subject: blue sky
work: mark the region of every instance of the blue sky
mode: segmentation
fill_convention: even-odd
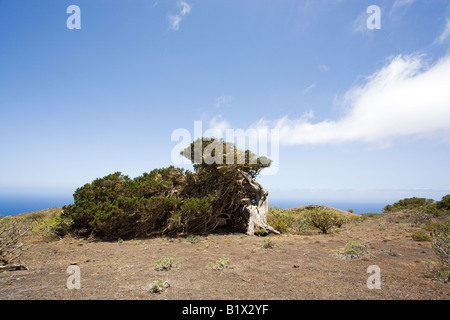
[[[153,169],[172,165],[171,152],[177,143],[170,139],[175,129],[184,128],[193,132],[195,121],[203,121],[203,128],[263,128],[280,130],[279,169],[277,173],[259,178],[274,198],[296,200],[389,201],[411,196],[426,196],[438,200],[450,191],[450,96],[450,5],[449,1],[389,0],[313,0],[302,1],[248,0],[231,1],[219,0],[159,0],[70,0],[0,0],[0,194],[72,194],[76,188],[94,179],[116,171],[135,177]],[[81,30],[68,30],[66,22],[70,15],[65,11],[71,4],[81,8]],[[366,25],[369,5],[377,5],[381,10],[381,30],[369,30]]]

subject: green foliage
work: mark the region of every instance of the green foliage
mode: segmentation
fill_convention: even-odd
[[[209,195],[202,198],[190,198],[184,201],[180,208],[180,216],[179,218],[183,227],[183,231],[187,233],[196,233],[205,230],[209,229],[211,225],[215,224],[216,222],[215,216],[212,215],[212,204],[214,200],[213,196]]]
[[[298,213],[294,211],[286,210],[282,210],[276,207],[270,207],[267,218],[267,222],[275,229],[282,233],[297,234],[302,234],[308,232],[310,229],[305,213]]]
[[[205,218],[205,214],[211,205],[212,197],[206,197],[201,199],[191,198],[184,200],[179,196],[183,191],[186,181],[186,177],[182,169],[171,167],[162,169],[156,169],[132,180],[119,172],[94,181],[77,189],[74,195],[74,204],[63,207],[63,217],[73,220],[72,229],[81,234],[91,234],[110,239],[146,236],[156,233],[162,233],[170,229],[169,223],[171,222],[172,231],[189,230],[189,225],[196,219]]]
[[[68,233],[71,229],[73,225],[73,221],[70,217],[64,216],[62,212],[58,212],[48,217],[43,217],[35,220],[34,226],[32,230],[33,233],[39,235],[44,239],[50,239],[62,237]]]
[[[432,239],[430,235],[422,231],[416,231],[411,234],[413,241],[431,241],[431,239]]]
[[[360,258],[366,254],[368,253],[368,243],[362,243],[359,241],[351,241],[346,244],[342,253],[345,256],[351,259],[356,259]]]
[[[163,281],[162,279],[158,279],[152,282],[150,292],[153,293],[161,293],[167,288],[170,286],[168,281]]]
[[[178,260],[172,257],[165,257],[155,262],[155,270],[160,271],[167,271],[171,269],[172,268],[177,267],[179,263]]]
[[[268,238],[266,239],[265,239],[263,244],[262,247],[264,249],[273,249],[275,245],[271,239],[272,238]]]
[[[445,196],[444,196],[441,201],[439,201],[436,203],[437,209],[442,210],[450,210],[450,194]]]
[[[63,207],[63,216],[73,221],[71,229],[77,234],[84,235],[92,234],[99,237],[111,239],[141,237],[156,234],[202,233],[214,230],[226,215],[228,225],[238,230],[245,228],[246,222],[245,214],[242,210],[242,199],[247,198],[254,200],[255,196],[246,187],[243,177],[243,172],[254,178],[265,168],[270,167],[271,159],[257,156],[248,150],[240,151],[233,144],[225,143],[221,140],[201,138],[181,153],[193,161],[195,173],[171,166],[167,168],[156,169],[133,179],[119,172],[95,180],[77,189],[74,194],[74,204]],[[195,150],[201,150],[201,160],[195,158]],[[227,159],[235,161],[227,165]],[[215,161],[211,162],[212,157]]]
[[[307,222],[310,226],[319,230],[326,235],[333,227],[339,227],[345,222],[345,217],[335,211],[327,209],[321,208],[314,208],[307,211]]]
[[[405,209],[414,209],[423,207],[427,207],[433,205],[434,201],[434,200],[430,199],[413,197],[411,198],[406,198],[402,200],[400,200],[392,205],[387,205],[383,210],[384,213],[386,213],[400,210]]]
[[[200,242],[200,238],[198,237],[192,236],[194,235],[188,235],[190,236],[186,237],[186,242],[193,244],[195,244],[199,242]]]
[[[268,235],[268,233],[266,229],[264,228],[255,228],[254,233],[254,235],[258,236],[262,236],[260,237]]]
[[[229,258],[223,257],[216,261],[213,267],[213,269],[218,270],[223,270],[228,268],[231,261]]]

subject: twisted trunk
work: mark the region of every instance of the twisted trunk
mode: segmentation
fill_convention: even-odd
[[[255,204],[253,204],[249,198],[243,199],[244,204],[243,206],[244,210],[248,215],[248,220],[247,235],[254,235],[255,228],[259,228],[264,229],[268,232],[271,232],[277,234],[281,234],[267,223],[267,218],[269,206],[268,205],[268,191],[258,182],[253,179],[246,173],[241,171],[244,178],[245,188],[254,195]]]

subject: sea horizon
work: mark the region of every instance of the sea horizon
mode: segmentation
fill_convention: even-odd
[[[0,195],[0,216],[6,216],[15,215],[52,208],[59,207],[73,203],[73,195]],[[275,206],[286,209],[315,204],[318,205],[324,205],[347,211],[347,210],[352,209],[356,214],[369,213],[381,213],[383,208],[389,203],[386,200],[385,202],[369,200],[365,201],[358,200],[353,201],[349,200],[341,201],[337,200],[321,199],[308,200],[284,199],[269,198],[269,206]]]

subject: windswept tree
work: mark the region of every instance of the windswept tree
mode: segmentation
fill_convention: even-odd
[[[227,223],[238,229],[246,228],[248,234],[253,235],[256,228],[263,229],[268,232],[279,233],[267,223],[268,205],[268,191],[255,179],[263,169],[271,165],[272,161],[266,157],[258,157],[249,150],[240,150],[233,144],[225,142],[221,139],[203,138],[192,142],[181,154],[192,161],[195,173],[187,176],[187,184],[185,189],[187,197],[203,197],[207,195],[213,196],[211,225],[212,229],[221,224]]]
[[[127,238],[166,234],[189,234],[210,232],[222,225],[228,225],[237,230],[246,230],[251,236],[257,228],[275,233],[279,233],[267,223],[268,205],[268,192],[255,179],[263,169],[270,166],[271,160],[265,157],[258,157],[248,150],[244,151],[239,150],[232,144],[214,139],[198,139],[181,153],[193,162],[194,172],[172,167],[157,169],[132,179],[119,172],[97,179],[76,190],[74,194],[74,204],[63,207],[63,217],[71,220],[72,231],[81,234],[93,234],[100,237],[113,238]]]

